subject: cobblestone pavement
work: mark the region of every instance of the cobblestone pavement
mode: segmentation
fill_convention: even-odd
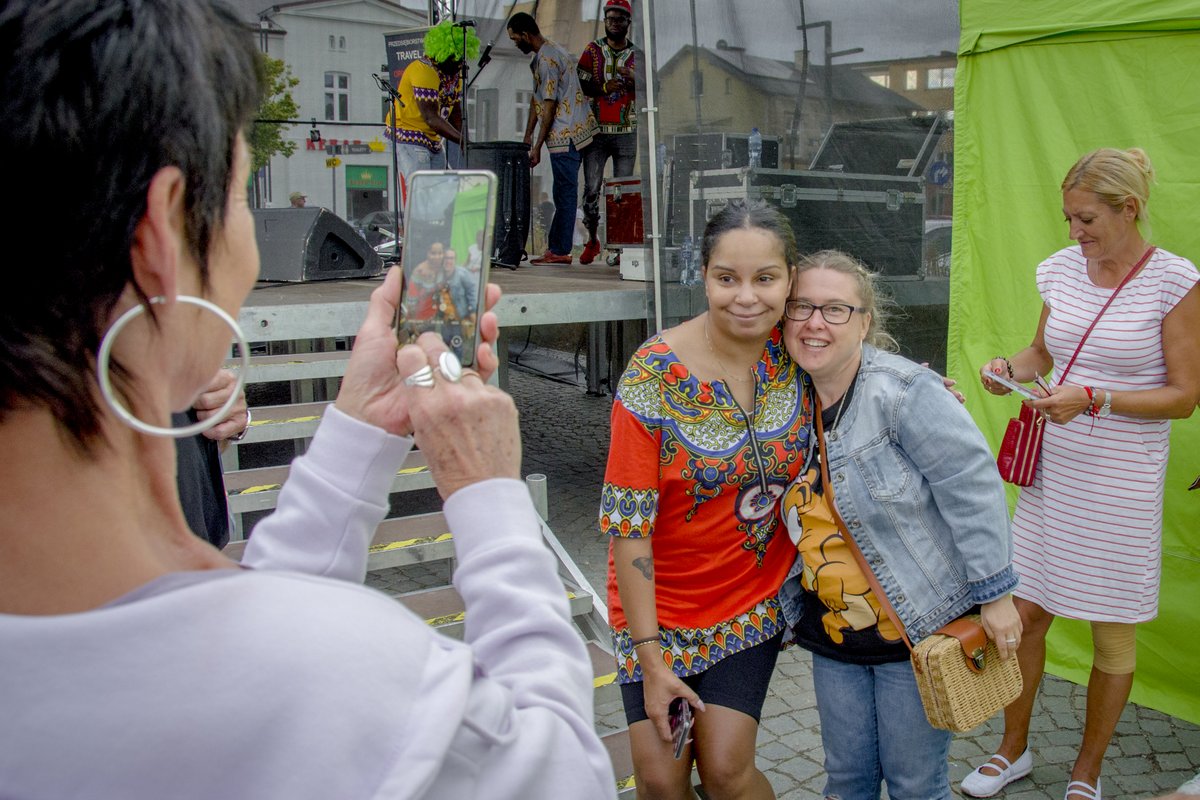
[[[588,396],[582,388],[513,369],[509,374],[509,388],[520,410],[524,451],[523,472],[548,475],[549,525],[598,591],[604,591],[607,563],[607,542],[597,528],[598,497],[605,466],[611,398]],[[812,690],[810,661],[805,651],[793,648],[782,653],[764,709],[756,758],[781,800],[820,798],[824,780],[818,717]],[[1103,780],[1105,798],[1147,798],[1173,790],[1200,770],[1200,727],[1153,710],[1129,704],[1123,714],[1106,759]],[[1035,711],[1030,742],[1036,756],[1031,776],[1008,786],[1004,800],[1037,800],[1062,798],[1082,732],[1085,688],[1047,675]],[[950,751],[950,776],[957,795],[957,783],[998,744],[1001,727],[999,717],[971,734],[956,736]],[[597,718],[604,733],[625,727],[619,700],[597,707]],[[420,585],[445,585],[448,575],[434,573],[417,577]],[[377,585],[388,580],[383,576],[374,579]]]

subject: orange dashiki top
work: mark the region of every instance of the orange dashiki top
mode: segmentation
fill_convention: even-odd
[[[809,443],[811,408],[796,367],[784,349],[780,327],[774,329],[755,371],[755,408],[742,410],[723,381],[706,382],[695,378],[659,335],[649,339],[633,356],[619,384],[611,416],[611,442],[601,499],[600,528],[611,536],[653,537],[654,577],[663,656],[678,676],[700,674],[721,659],[776,636],[785,626],[777,594],[797,554],[781,522],[776,503],[803,466]],[[621,684],[642,680],[618,591],[610,543],[608,582],[609,615]]]

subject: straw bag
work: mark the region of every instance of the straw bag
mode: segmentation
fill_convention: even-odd
[[[1021,487],[1032,485],[1038,464],[1044,432],[1044,415],[1022,403],[1019,416],[1009,420],[997,457],[997,467],[1003,480]],[[1059,378],[1057,385],[1062,385],[1088,337],[1099,320],[1120,291],[1140,270],[1154,252],[1155,247],[1151,246],[1118,285],[1083,335],[1074,353]],[[1012,377],[1011,364],[1008,377]]]
[[[977,615],[969,615],[953,621],[923,640],[914,648],[898,615],[836,508],[827,466],[827,458],[821,457],[820,464],[822,485],[831,511],[843,538],[881,606],[893,623],[910,651],[915,676],[928,721],[935,727],[958,732],[968,731],[988,719],[1019,696],[1022,686],[1020,668],[1015,654],[1004,660],[1000,659],[995,644],[989,641]],[[818,398],[814,405],[818,448],[825,454],[825,437]]]
[[[1027,405],[1022,404],[1018,417],[1009,420],[997,457],[997,466],[1002,479],[1018,486],[1027,486],[1032,485],[1038,462],[1044,433],[1044,415]]]
[[[913,647],[911,658],[918,687],[928,720],[935,727],[956,732],[970,731],[990,718],[1020,695],[1023,683],[1016,655],[1000,660],[996,645],[988,640],[978,615],[967,615],[948,624]]]

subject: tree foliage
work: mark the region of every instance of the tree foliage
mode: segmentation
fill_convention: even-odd
[[[260,53],[265,79],[266,90],[257,114],[257,119],[272,120],[282,120],[295,119],[300,111],[290,91],[300,82],[292,74],[289,66],[283,61]],[[252,169],[254,173],[266,165],[272,156],[278,153],[288,158],[295,150],[297,144],[284,138],[284,125],[275,123],[254,122],[250,133],[249,142],[252,158]]]

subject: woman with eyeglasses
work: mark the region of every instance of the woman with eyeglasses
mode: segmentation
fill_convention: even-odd
[[[977,608],[1003,659],[1014,655],[1022,627],[1009,593],[1016,586],[1004,491],[987,444],[970,416],[935,373],[894,353],[896,342],[885,332],[873,274],[850,255],[825,250],[801,259],[785,311],[784,342],[796,365],[809,375],[805,405],[813,405],[817,429],[810,458],[781,499],[780,512],[799,555],[780,594],[792,640],[813,653],[813,675],[827,769],[826,795],[848,800],[877,800],[884,781],[891,800],[938,800],[951,797],[947,763],[951,733],[933,728],[927,720],[901,631],[884,611],[847,539],[852,536],[913,645],[949,622]]]
[[[764,205],[733,203],[714,216],[707,226],[700,250],[708,311],[651,338],[634,354],[620,382],[613,407],[610,451],[601,502],[600,525],[611,538],[608,587],[611,626],[630,735],[638,797],[692,798],[688,781],[693,758],[710,797],[771,798],[774,792],[754,761],[757,726],[784,630],[777,592],[796,556],[778,521],[776,502],[796,475],[808,450],[809,402],[800,386],[797,370],[783,348],[781,320],[797,250],[792,230],[779,212]],[[675,756],[667,710],[676,697],[695,708],[694,740]]]

